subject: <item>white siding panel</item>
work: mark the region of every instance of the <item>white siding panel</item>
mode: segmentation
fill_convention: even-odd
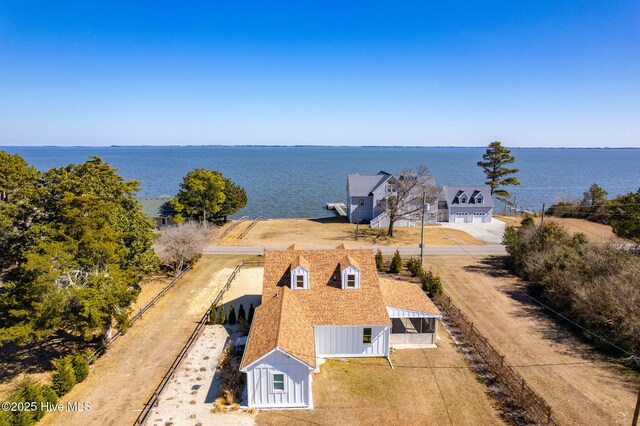
[[[392,307],[387,307],[387,311],[390,318],[430,318],[434,317],[438,318],[442,315],[437,315],[404,309]]]
[[[363,357],[388,356],[389,352],[389,340],[390,326],[315,326],[314,330],[316,353],[317,357]],[[371,343],[363,343],[363,328],[372,328],[372,339]]]
[[[247,371],[247,382],[249,391],[248,398],[249,407],[266,408],[309,407],[311,398],[309,384],[310,378],[310,372],[309,367],[279,351],[275,351],[262,359]],[[285,377],[285,387],[284,392],[273,392],[272,387],[272,377],[273,373],[282,373]]]

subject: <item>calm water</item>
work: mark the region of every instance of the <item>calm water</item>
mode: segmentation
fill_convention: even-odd
[[[118,169],[126,179],[136,179],[142,183],[141,196],[175,195],[183,176],[194,168],[204,168],[217,170],[246,188],[249,204],[238,215],[277,217],[322,217],[330,214],[324,209],[326,202],[344,202],[346,198],[346,176],[350,173],[376,173],[380,170],[395,172],[407,167],[423,164],[428,166],[440,185],[463,185],[482,184],[484,176],[477,164],[485,148],[392,148],[370,147],[70,147],[0,147],[10,153],[18,153],[40,170],[81,162],[91,155],[99,156]],[[594,181],[604,187],[611,196],[636,190],[640,185],[640,149],[513,149],[521,185],[512,190],[517,205],[533,210],[540,210],[543,202],[548,205],[565,196],[578,198]]]

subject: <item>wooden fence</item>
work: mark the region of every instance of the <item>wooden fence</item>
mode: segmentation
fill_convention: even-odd
[[[530,421],[536,424],[555,425],[561,425],[553,415],[551,407],[536,393],[530,387],[521,375],[505,362],[505,357],[498,352],[478,330],[465,314],[452,302],[450,297],[441,294],[434,297],[435,301],[457,327],[460,331],[466,344],[470,345],[484,361],[488,370],[495,378],[496,382],[500,384],[503,391],[511,403],[523,410]]]
[[[207,323],[213,306],[218,306],[225,293],[229,288],[231,284],[235,279],[242,267],[247,266],[259,266],[263,265],[263,261],[259,260],[244,260],[237,265],[216,297],[211,305],[202,317],[185,345],[180,352],[163,378],[161,382],[152,395],[136,420],[135,425],[143,425],[154,407],[157,407],[158,403],[159,397],[169,382],[199,336],[202,330]]]
[[[248,219],[248,216],[244,216],[236,220],[230,225],[227,228],[224,232],[217,237],[217,239],[221,239],[223,238],[230,233],[233,229],[239,225],[244,221]]]
[[[249,225],[237,238],[237,239],[241,239],[245,237],[248,233],[259,221],[263,221],[267,219],[266,218],[262,216],[258,216],[260,217],[255,218]]]

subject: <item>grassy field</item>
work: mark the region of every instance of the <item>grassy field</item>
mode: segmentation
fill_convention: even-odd
[[[443,280],[444,290],[469,317],[480,331],[506,359],[550,405],[562,424],[573,425],[593,424],[596,418],[598,424],[630,424],[640,382],[636,376],[622,373],[596,353],[590,346],[579,341],[521,292],[523,283],[501,267],[500,259],[494,258],[476,259],[460,256],[436,256],[428,258],[428,263],[437,271]]]
[[[613,233],[611,226],[597,223],[581,219],[571,218],[559,218],[551,216],[545,216],[545,222],[552,222],[560,224],[570,232],[575,233],[582,232],[593,242],[598,243],[603,243],[620,241]],[[508,225],[519,225],[522,217],[500,216],[496,217]],[[535,220],[536,224],[540,224],[542,218],[538,217]]]
[[[436,349],[412,349],[398,350],[392,356],[393,370],[385,359],[376,358],[340,360],[330,360],[322,366],[320,373],[313,376],[314,410],[267,410],[259,412],[256,420],[259,425],[305,424],[324,425],[448,424],[459,425],[495,425],[504,423],[494,401],[488,396],[486,386],[477,379],[467,360],[456,348],[445,330],[441,328],[442,339]]]
[[[92,408],[89,412],[48,413],[40,424],[61,425],[94,424],[109,425],[132,424],[193,331],[196,325],[235,266],[243,258],[238,256],[203,256],[194,269],[190,271],[173,287],[122,337],[111,346],[106,354],[95,362],[87,379],[76,387],[60,401],[89,401]]]
[[[212,244],[222,245],[285,246],[295,243],[311,246],[328,246],[337,245],[344,242],[359,246],[376,245],[417,245],[420,241],[421,228],[395,228],[393,238],[386,237],[386,229],[373,229],[366,225],[360,225],[358,241],[355,237],[356,225],[346,222],[345,218],[334,217],[319,219],[274,219],[257,223],[244,238],[238,239],[239,235],[248,227],[250,222],[240,224],[222,239],[214,240]],[[434,246],[465,245],[485,245],[483,242],[462,231],[447,229],[437,225],[427,225],[425,229],[425,245]]]

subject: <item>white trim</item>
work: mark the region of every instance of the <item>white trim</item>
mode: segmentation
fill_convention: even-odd
[[[294,359],[299,362],[307,366],[310,370],[314,370],[316,368],[303,361],[278,347],[275,348],[263,355],[244,367],[239,371],[246,373],[248,369],[261,360],[266,357],[277,351],[278,351],[287,356]],[[243,360],[246,353],[246,349],[243,355]],[[241,363],[242,366],[242,360]]]
[[[390,306],[386,306],[387,312],[390,318],[433,318],[442,319],[442,314],[436,314],[407,309],[398,307]],[[391,309],[394,309],[408,313],[411,315],[403,316],[398,316],[396,315],[392,316]]]
[[[270,372],[270,381],[269,385],[270,389],[269,388],[270,393],[277,394],[286,393],[287,391],[286,387],[287,389],[286,383],[287,375],[283,372],[279,370],[274,370]],[[277,374],[282,376],[282,389],[275,389],[275,382],[276,384],[275,377],[273,377]]]

